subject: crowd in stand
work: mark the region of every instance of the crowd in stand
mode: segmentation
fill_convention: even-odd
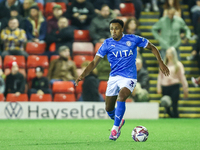
[[[26,52],[26,44],[29,42],[42,43],[46,43],[46,47],[45,52],[39,55],[46,55],[49,59],[54,55],[59,55],[59,58],[51,61],[48,69],[48,73],[47,77],[43,77],[44,73],[44,68],[40,66],[35,67],[36,77],[32,80],[32,84],[29,88],[28,92],[29,98],[33,92],[42,95],[46,93],[52,94],[51,87],[55,81],[70,81],[74,82],[78,75],[77,65],[73,60],[73,44],[75,41],[74,30],[88,30],[92,42],[94,46],[98,43],[102,43],[105,39],[110,37],[109,26],[109,22],[113,19],[123,17],[120,10],[121,3],[132,3],[135,9],[134,15],[122,18],[126,19],[124,33],[127,34],[134,34],[140,36],[139,21],[141,11],[153,11],[160,12],[160,19],[152,28],[153,36],[158,40],[161,47],[161,55],[168,65],[175,65],[175,71],[171,70],[177,78],[183,76],[180,80],[184,87],[185,98],[187,95],[187,85],[185,82],[183,66],[180,61],[179,48],[182,39],[186,42],[191,38],[191,32],[184,21],[179,0],[92,0],[57,0],[52,7],[52,12],[48,12],[47,5],[53,0],[0,0],[0,15],[1,47],[1,56],[3,60],[8,55],[22,55],[27,59],[30,54]],[[79,99],[81,101],[90,101],[96,97],[96,101],[102,101],[102,97],[98,92],[99,80],[104,81],[108,80],[110,69],[106,56],[98,66],[96,71],[92,72],[85,80],[83,84],[83,92]],[[6,78],[1,69],[0,73],[1,93],[14,93],[18,95],[25,92],[26,79],[19,71],[19,67],[16,61],[11,61],[10,66],[11,72]],[[135,101],[148,101],[149,79],[147,70],[145,69],[146,64],[142,58],[143,49],[138,48],[137,66],[138,78],[138,84],[136,89],[129,98]],[[200,25],[200,0],[186,0],[181,2],[190,6],[190,15],[194,29],[194,38],[197,42],[188,60],[199,59],[200,55],[199,49]],[[162,76],[159,72],[158,93],[161,93],[161,86],[166,86],[164,79],[160,80]],[[176,50],[178,59],[170,57],[168,53],[175,53]],[[199,83],[200,79],[193,78],[195,84]],[[53,42],[55,45],[54,51],[50,51]],[[94,92],[93,96],[88,98],[88,93]],[[174,64],[171,64],[171,59],[177,60]],[[83,62],[82,69],[89,62]],[[180,81],[176,79],[173,83],[176,85]],[[85,87],[93,86],[86,90]],[[163,94],[167,90],[163,88]]]

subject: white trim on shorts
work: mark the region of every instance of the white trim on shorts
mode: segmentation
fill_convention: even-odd
[[[131,92],[132,93],[136,85],[137,81],[137,79],[128,78],[120,76],[110,76],[108,81],[107,83],[106,96],[115,96],[119,94],[120,89],[122,89],[124,87],[128,88]]]

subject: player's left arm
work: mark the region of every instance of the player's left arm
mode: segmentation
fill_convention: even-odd
[[[154,54],[157,59],[159,63],[159,66],[161,71],[165,76],[169,76],[170,72],[167,66],[166,66],[161,58],[160,54],[157,48],[150,42],[147,43],[149,44],[145,47],[150,50],[151,50],[153,54]]]

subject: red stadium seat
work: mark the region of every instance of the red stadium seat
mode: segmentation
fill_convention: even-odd
[[[37,42],[28,42],[26,46],[26,52],[29,54],[41,54],[45,52],[46,47],[46,43],[45,42],[41,43]]]
[[[28,101],[28,95],[26,94],[21,94],[17,97],[16,95],[12,93],[8,93],[6,99],[7,102],[19,102]]]
[[[53,9],[54,5],[58,4],[61,5],[63,12],[67,11],[66,10],[66,4],[63,2],[47,2],[45,6],[45,15],[46,17],[52,15],[53,13]]]
[[[0,68],[2,68],[2,57],[0,55]]]
[[[0,96],[0,101],[4,101],[5,99],[4,94],[1,93]]]
[[[105,94],[106,92],[107,85],[107,81],[100,81],[99,86],[99,88],[98,89],[101,94]]]
[[[37,102],[48,102],[52,101],[52,97],[51,94],[37,95],[39,94],[31,94],[30,101],[34,102],[32,101]]]
[[[28,68],[27,75],[27,80],[28,82],[32,80],[32,79],[36,77],[35,68],[30,68],[29,70]],[[48,73],[48,69],[44,69],[44,74],[42,75],[46,77]]]
[[[74,30],[74,41],[78,41],[87,42],[91,41],[90,35],[89,34],[89,30]]]
[[[23,68],[19,68],[19,72],[24,76],[25,79],[26,77],[26,70]],[[4,73],[6,76],[10,74],[11,73],[11,69],[7,68],[5,70],[4,68]]]
[[[49,51],[52,52],[56,51],[56,43],[54,42],[55,43],[51,43],[49,47]]]
[[[75,90],[74,91],[74,86],[73,82],[69,81],[57,81],[53,83],[53,89],[52,87],[53,93],[69,93],[73,94]]]
[[[73,49],[73,55],[82,55],[80,54],[89,55],[93,55],[94,53],[94,48],[92,43],[90,42],[73,42],[73,47],[72,45]]]
[[[48,58],[47,56],[40,56],[34,55],[30,55],[29,57],[28,55],[27,64],[27,68],[34,68],[38,66],[41,66],[45,68],[48,68],[49,65]]]
[[[135,8],[133,4],[134,3],[121,3],[120,6],[120,11],[122,16],[134,16],[135,14]]]
[[[94,57],[90,55],[75,55],[74,57],[74,61],[77,67],[80,68],[82,63],[85,61],[92,61]]]
[[[12,61],[16,61],[20,69],[21,68],[25,68],[25,57],[23,56],[10,55],[6,55],[4,59],[4,69],[7,68],[9,68],[9,63]]]
[[[95,46],[95,54],[96,54],[98,50],[102,44],[103,43],[96,43]]]
[[[54,101],[57,102],[72,102],[76,101],[75,95],[73,94],[55,94],[54,97]]]
[[[44,13],[44,8],[42,3],[37,3],[38,6],[41,12]]]
[[[124,23],[125,24],[129,17],[130,19],[130,16],[129,16],[118,16],[115,18],[122,20]]]
[[[75,87],[75,94],[77,95],[81,93],[82,93],[82,87],[83,81],[79,81],[78,85]]]

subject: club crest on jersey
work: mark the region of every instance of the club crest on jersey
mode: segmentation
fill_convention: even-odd
[[[131,42],[129,40],[128,42],[127,40],[126,45],[130,47],[131,46]]]

